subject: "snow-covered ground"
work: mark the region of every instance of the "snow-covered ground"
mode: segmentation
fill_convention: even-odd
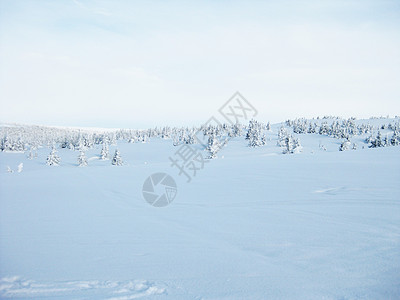
[[[39,148],[37,158],[28,161],[26,153],[0,153],[0,297],[24,299],[335,299],[400,299],[400,146],[368,149],[363,136],[351,139],[358,144],[357,150],[337,151],[342,140],[314,134],[298,134],[303,148],[300,154],[284,155],[276,143],[278,124],[267,134],[267,145],[251,149],[241,136],[234,138],[218,154],[218,158],[208,162],[188,184],[177,168],[171,167],[169,159],[177,150],[170,140],[154,139],[147,143],[117,142],[125,165],[120,167],[98,159],[100,150],[98,146],[87,151],[89,167],[77,167],[78,152],[60,148],[58,153],[62,160],[59,168],[45,165],[49,148]],[[177,196],[171,204],[162,208],[153,207],[142,198],[143,181],[154,172],[166,172],[175,178],[178,186]],[[16,170],[21,161],[25,165],[22,172],[7,173],[6,167]],[[320,149],[320,143],[326,147],[326,151]],[[110,146],[111,154],[116,146]]]

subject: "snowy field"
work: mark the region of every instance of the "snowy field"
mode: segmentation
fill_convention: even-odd
[[[177,150],[170,139],[153,138],[146,143],[118,141],[118,146],[110,145],[110,154],[117,146],[124,161],[124,166],[112,166],[109,160],[99,160],[100,144],[86,150],[88,167],[77,167],[78,151],[57,148],[62,163],[57,167],[46,166],[46,159],[50,151],[48,147],[38,148],[38,158],[27,160],[27,153],[0,152],[0,298],[35,299],[342,299],[400,299],[400,146],[369,148],[364,141],[369,134],[352,137],[352,143],[357,143],[357,150],[338,151],[343,140],[316,134],[292,134],[300,139],[302,147],[300,154],[283,154],[276,142],[280,124],[275,124],[266,134],[266,145],[254,148],[249,147],[243,136],[235,137],[187,183],[177,168],[171,167],[169,159]],[[178,187],[177,197],[171,204],[162,208],[153,207],[142,198],[143,181],[154,172],[166,172],[176,179]],[[371,120],[376,126],[395,120]],[[15,170],[22,161],[24,170],[19,173]],[[15,172],[7,173],[7,165]],[[201,145],[192,145],[201,152]]]

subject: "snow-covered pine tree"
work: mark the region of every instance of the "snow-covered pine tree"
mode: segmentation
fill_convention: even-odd
[[[266,136],[264,133],[261,137],[261,145],[266,145],[266,139],[267,141]]]
[[[369,144],[373,139],[371,134],[370,136],[368,136],[365,140],[364,139],[365,143]]]
[[[12,146],[7,136],[6,136],[1,140],[0,147],[1,151],[10,151],[12,150]]]
[[[215,145],[211,147],[208,150],[208,156],[205,158],[209,159],[213,159],[217,157],[217,152],[219,151],[219,147],[218,147]]]
[[[86,135],[83,140],[83,144],[85,148],[86,149],[82,149],[85,150],[93,147],[94,142],[93,140],[93,136],[91,135]]]
[[[266,144],[266,139],[265,134],[261,135],[259,131],[255,130],[257,131],[253,131],[249,136],[249,144],[247,144],[251,147],[258,147]]]
[[[242,134],[242,125],[238,123],[234,123],[236,124],[232,125],[232,131],[231,136],[234,137],[241,136]]]
[[[163,127],[161,133],[161,138],[166,139],[168,139],[170,136],[171,132],[171,128],[167,126],[168,127]]]
[[[277,145],[281,147],[285,147],[286,143],[286,139],[289,135],[286,128],[283,126],[281,126],[278,133],[278,138]]]
[[[173,145],[176,146],[180,145],[181,143],[180,137],[177,133],[175,136],[174,134],[173,141]]]
[[[321,142],[320,140],[319,143],[319,149],[325,151],[327,151],[327,149]]]
[[[388,147],[386,146],[391,146],[391,142],[388,136],[384,136],[386,137],[384,138],[382,144],[384,145],[382,146]]]
[[[307,132],[307,133],[312,134],[310,133],[315,133],[315,129],[316,127],[315,122],[313,125],[310,121],[309,126]]]
[[[206,149],[208,151],[212,151],[210,150],[214,149],[214,151],[218,151],[220,147],[220,146],[217,139],[213,133],[209,135],[208,142]]]
[[[392,146],[398,146],[400,143],[400,137],[399,133],[395,130],[392,137],[390,141]]]
[[[298,153],[302,151],[302,147],[300,143],[300,139],[298,138],[294,138],[294,152],[292,153]]]
[[[33,155],[32,148],[29,153],[27,158],[30,160],[32,160],[34,157],[34,153]]]
[[[60,146],[62,147],[60,148],[64,148],[69,149],[73,148],[73,146],[69,139],[66,137],[63,142],[62,142]]]
[[[195,144],[195,133],[191,131],[188,131],[184,139],[184,143],[187,144]]]
[[[307,120],[303,119],[295,119],[292,123],[293,128],[293,132],[299,134],[308,132],[307,131]]]
[[[207,148],[206,146],[205,150],[209,152],[208,153],[207,159],[213,159],[217,157],[217,152],[221,149],[223,145],[221,145],[216,137],[214,132],[210,132],[208,140]]]
[[[80,151],[80,153],[78,157],[78,165],[81,167],[87,166],[88,164],[88,162],[84,151]]]
[[[327,122],[323,122],[320,126],[319,130],[319,134],[321,135],[325,135],[329,134],[330,130],[329,126],[328,126]]]
[[[37,150],[37,146],[33,145],[31,146],[30,147],[30,151],[28,155],[28,159],[31,160],[38,157]]]
[[[379,130],[378,132],[375,142],[376,140],[376,147],[381,147],[383,146],[383,142],[381,133]]]
[[[246,135],[246,139],[250,140],[248,145],[251,147],[256,147],[260,146],[265,145],[266,141],[265,135],[262,134],[262,124],[252,119],[249,123],[248,130]]]
[[[285,147],[283,151],[284,154],[293,153],[294,148],[294,144],[293,137],[290,135],[286,137],[284,141],[285,141]]]
[[[108,145],[107,143],[103,143],[102,148],[100,155],[100,159],[103,160],[107,160],[109,157],[109,150]]]
[[[114,155],[113,159],[112,160],[112,165],[121,166],[123,165],[123,162],[118,149],[116,149]]]
[[[380,147],[384,146],[381,133],[379,130],[378,133],[375,139],[371,140],[371,145],[368,147],[373,148]]]
[[[52,166],[58,166],[61,160],[59,156],[57,155],[57,151],[54,145],[50,153],[47,158],[47,165]]]
[[[346,139],[346,140],[342,142],[339,148],[339,151],[345,151],[350,149],[351,143],[350,141]]]
[[[79,151],[84,151],[88,148],[85,145],[84,139],[81,136],[80,139],[78,141],[76,148]]]
[[[284,147],[283,154],[291,154],[300,152],[302,147],[301,147],[299,139],[295,138],[291,135],[288,135],[285,139],[285,143]]]

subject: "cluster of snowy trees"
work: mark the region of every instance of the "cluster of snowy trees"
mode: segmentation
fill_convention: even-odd
[[[198,127],[159,127],[143,130],[124,129],[101,131],[67,128],[58,128],[39,126],[0,126],[0,151],[25,151],[30,150],[34,151],[39,147],[51,147],[56,144],[63,148],[80,151],[92,148],[96,145],[116,145],[119,140],[124,140],[130,143],[143,142],[149,141],[153,138],[171,139],[176,146],[183,144],[196,144],[200,135],[206,140],[213,135],[218,141],[228,138],[244,136],[250,147],[257,147],[265,144],[265,132],[270,131],[270,124],[252,120],[247,125],[237,124],[223,124],[213,125],[209,124]],[[311,120],[302,118],[286,121],[285,125],[292,128],[294,134],[319,134],[341,139],[349,139],[353,136],[364,134],[368,134],[376,136],[379,129],[391,130],[398,134],[398,123],[384,125],[380,128],[376,128],[368,123],[356,124],[355,118],[343,119],[336,117],[327,116]],[[396,136],[393,143],[396,144]]]
[[[15,151],[22,152],[26,150],[26,149],[24,142],[20,139],[22,138],[12,139],[7,136],[4,136],[0,141],[0,150],[3,151]]]
[[[159,127],[143,130],[120,129],[116,130],[89,130],[69,128],[59,128],[39,126],[0,126],[0,151],[28,152],[28,160],[37,158],[37,149],[43,147],[52,148],[47,158],[47,164],[53,166],[60,164],[60,158],[57,154],[57,148],[69,149],[73,151],[78,151],[77,160],[79,166],[87,166],[86,150],[101,146],[101,150],[98,159],[105,160],[111,159],[111,164],[119,166],[123,164],[120,152],[116,150],[112,158],[109,153],[109,145],[116,146],[119,141],[124,140],[130,143],[145,143],[154,138],[168,139],[172,140],[174,146],[186,144],[203,144],[208,158],[212,159],[217,157],[217,153],[224,147],[231,138],[240,137],[247,141],[249,147],[253,148],[265,145],[271,128],[270,124],[251,119],[247,125],[238,124],[206,124],[199,127]],[[351,141],[352,137],[364,134],[370,134],[365,142],[370,148],[400,145],[400,125],[398,121],[393,124],[389,123],[375,127],[367,122],[357,123],[355,118],[344,119],[337,117],[326,116],[322,118],[312,119],[300,118],[284,122],[277,133],[277,145],[282,148],[282,153],[287,154],[298,152],[302,149],[298,135],[305,134],[316,134],[344,140],[339,147],[340,152],[351,149],[357,149],[357,145]],[[327,150],[324,146],[320,144],[320,149]]]
[[[106,143],[110,145],[116,145],[119,140],[125,140],[131,143],[140,142],[145,142],[154,137],[169,138],[179,135],[184,130],[181,128],[176,128],[166,127],[142,130],[137,130],[123,129],[102,131],[100,130],[90,130],[67,128],[59,128],[40,126],[14,125],[16,126],[0,126],[0,151],[26,151],[32,148],[45,147],[52,147],[53,144],[56,144],[63,148],[74,150],[90,149],[96,145],[100,145]],[[193,131],[195,129],[185,129]]]
[[[251,120],[249,123],[245,139],[248,140],[248,146],[253,147],[257,147],[262,146],[266,144],[266,136],[264,132],[264,130],[269,130],[270,128],[269,122],[267,125],[266,125],[262,123],[255,120]]]
[[[377,134],[375,137],[370,136],[366,139],[366,143],[368,143],[370,148],[384,147],[391,146],[398,146],[400,143],[400,133],[398,129],[398,127],[396,131],[395,129],[391,137],[390,138],[387,134],[384,138],[379,130]]]
[[[300,152],[302,147],[301,146],[300,141],[299,139],[292,136],[284,126],[281,126],[278,133],[278,140],[277,145],[283,148],[282,153],[287,154],[291,154]]]
[[[371,124],[364,124],[356,125],[355,118],[343,119],[335,118],[330,124],[323,119],[320,123],[315,120],[309,120],[302,118],[301,119],[289,120],[286,121],[286,125],[293,128],[293,132],[297,134],[316,134],[325,135],[336,138],[343,139],[343,138],[347,139],[354,135],[358,135],[373,132],[374,128]]]
[[[206,124],[199,127],[187,128],[172,128],[170,136],[172,138],[174,146],[178,146],[184,144],[202,144],[205,146],[204,149],[208,153],[206,158],[211,159],[216,158],[219,150],[226,145],[227,141],[232,138],[241,136],[243,134],[245,127],[241,124],[235,124],[231,125],[225,124]]]
[[[196,132],[197,132],[196,128],[182,128],[178,130],[175,130],[167,135],[163,135],[162,138],[166,139],[172,136],[173,138],[173,145],[176,146],[184,144],[195,144],[196,142]]]
[[[58,155],[58,152],[55,146],[53,146],[51,151],[49,155],[47,157],[46,164],[50,166],[59,166],[61,159]],[[80,150],[79,153],[77,161],[78,161],[78,166],[83,167],[88,166],[88,160],[86,156],[86,154],[84,150]],[[117,148],[111,161],[111,165],[121,166],[123,165],[123,161],[119,150]],[[104,160],[110,159],[109,158],[109,152],[107,144],[103,144],[103,146],[100,154],[99,159]]]
[[[343,119],[338,117],[330,119],[334,120],[330,124],[324,120],[329,118],[325,117],[319,123],[317,121],[304,119],[287,120],[285,124],[293,129],[293,132],[297,134],[316,134],[325,135],[339,139],[344,139],[344,141],[340,144],[339,151],[343,151],[351,149],[356,151],[357,145],[351,142],[351,137],[364,134],[371,134],[365,141],[370,148],[392,146],[396,146],[400,144],[400,127],[399,122],[392,124],[392,123],[381,125],[378,129],[370,124],[364,124],[364,123],[356,125],[355,118]],[[393,132],[389,137],[388,133],[384,138],[379,130],[392,130]],[[377,134],[373,134],[377,131]]]
[[[207,144],[205,149],[208,153],[207,159],[211,159],[216,158],[219,150],[226,145],[231,138],[240,137],[245,133],[245,138],[248,142],[248,147],[257,147],[262,146],[266,144],[266,139],[265,132],[270,130],[270,123],[265,124],[261,122],[254,120],[250,120],[248,125],[246,126],[238,123],[231,125],[226,124],[210,125],[200,127],[194,135],[201,140],[207,140]],[[177,145],[176,141],[174,141],[174,145]]]

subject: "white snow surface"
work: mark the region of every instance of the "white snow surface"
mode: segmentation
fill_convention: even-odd
[[[62,163],[56,168],[45,165],[50,148],[39,148],[37,159],[27,160],[27,153],[0,153],[0,298],[35,299],[315,299],[400,299],[400,147],[368,149],[361,136],[353,139],[359,149],[339,152],[340,140],[318,135],[299,135],[303,148],[300,154],[284,155],[276,144],[277,124],[267,136],[267,145],[255,149],[248,147],[243,138],[235,138],[188,183],[168,161],[179,148],[172,146],[172,140],[153,139],[147,143],[117,143],[125,166],[112,166],[110,160],[99,160],[101,145],[86,152],[90,164],[85,168],[77,168],[78,151],[57,149]],[[152,207],[143,199],[141,189],[145,179],[154,172],[166,172],[175,178],[178,186],[177,198],[168,206],[161,208]],[[7,165],[15,170],[21,162],[24,166],[23,172],[7,173]],[[328,151],[318,149],[321,141]],[[111,154],[117,146],[110,146]]]

